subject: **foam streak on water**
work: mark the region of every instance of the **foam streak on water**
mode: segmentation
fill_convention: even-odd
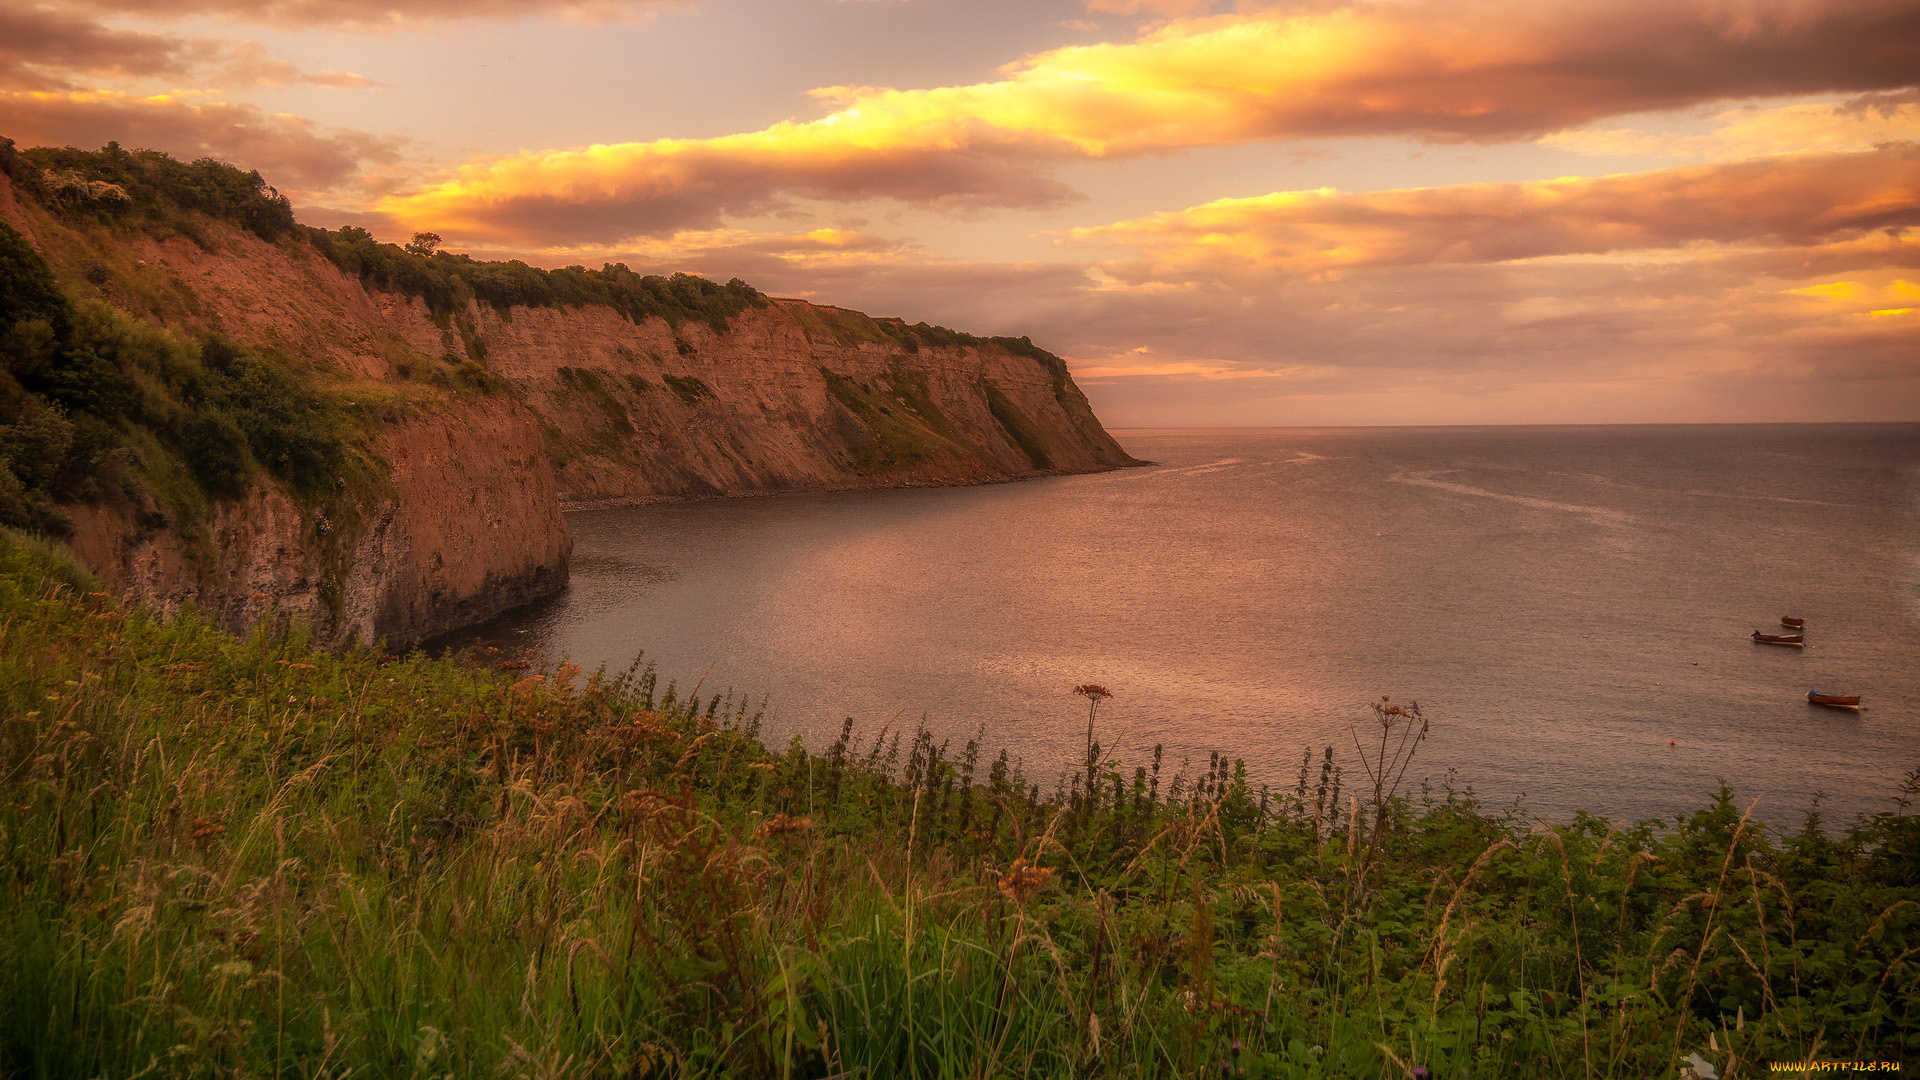
[[[1075,683],[1106,684],[1101,734],[1132,761],[1164,742],[1174,762],[1218,749],[1246,759],[1258,776],[1291,786],[1305,747],[1351,749],[1350,727],[1381,692],[1419,700],[1436,724],[1419,771],[1555,818],[1577,809],[1633,819],[1694,807],[1722,776],[1774,821],[1793,821],[1819,790],[1830,821],[1886,808],[1902,774],[1920,765],[1920,425],[1841,426],[1267,430],[1116,433],[1151,468],[987,487],[723,500],[575,513],[576,565],[569,593],[466,638],[536,648],[619,669],[643,648],[665,676],[768,699],[771,742],[797,731],[822,746],[849,714],[869,733],[897,714],[963,740],[978,728],[1046,776],[1077,752],[1086,717]],[[1773,629],[1781,613],[1808,619],[1805,652],[1751,645],[1749,631]],[[1855,717],[1805,704],[1808,687],[1865,695],[1870,710]]]

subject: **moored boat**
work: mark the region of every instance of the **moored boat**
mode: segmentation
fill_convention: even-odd
[[[1860,696],[1856,695],[1848,696],[1822,694],[1815,688],[1808,691],[1807,698],[1810,704],[1843,709],[1858,710],[1862,708]]]
[[[1757,630],[1752,633],[1752,640],[1757,643],[1804,648],[1804,634],[1764,634]]]
[[[1802,618],[1783,615],[1780,619],[1781,626],[1786,628],[1797,629],[1804,628],[1805,620]]]

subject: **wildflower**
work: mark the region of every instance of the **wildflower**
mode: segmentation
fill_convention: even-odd
[[[1086,743],[1087,760],[1090,767],[1094,759],[1095,751],[1094,731],[1095,717],[1099,703],[1113,695],[1103,686],[1089,683],[1076,686],[1072,692],[1089,700],[1089,716]]]
[[[1024,857],[1015,861],[1005,874],[1001,875],[997,886],[1002,895],[1015,904],[1024,905],[1047,885],[1053,876],[1053,869],[1028,865]]]

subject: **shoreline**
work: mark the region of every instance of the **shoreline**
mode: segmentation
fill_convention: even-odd
[[[1126,464],[1041,472],[1028,475],[991,477],[962,481],[909,481],[874,484],[857,484],[763,490],[726,491],[681,495],[631,496],[593,500],[561,501],[561,513],[727,499],[748,499],[865,491],[955,489],[1010,484],[1060,477],[1096,475],[1129,469],[1154,466],[1160,463],[1136,459]]]

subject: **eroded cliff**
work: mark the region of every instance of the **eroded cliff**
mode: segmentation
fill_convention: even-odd
[[[220,339],[299,372],[361,436],[364,476],[301,492],[261,474],[192,512],[164,512],[159,495],[126,490],[67,504],[72,543],[93,569],[130,596],[167,605],[193,600],[237,625],[299,615],[333,635],[410,641],[489,616],[564,585],[569,544],[561,507],[710,495],[985,482],[1123,466],[1131,461],[1104,430],[1059,360],[1021,340],[985,339],[737,289],[731,314],[701,318],[651,317],[607,302],[520,304],[438,294],[356,267],[318,230],[266,231],[203,214],[130,222],[111,192],[56,199],[44,168],[23,184],[0,179],[0,220],[28,239],[77,303],[101,302],[187,342]]]

